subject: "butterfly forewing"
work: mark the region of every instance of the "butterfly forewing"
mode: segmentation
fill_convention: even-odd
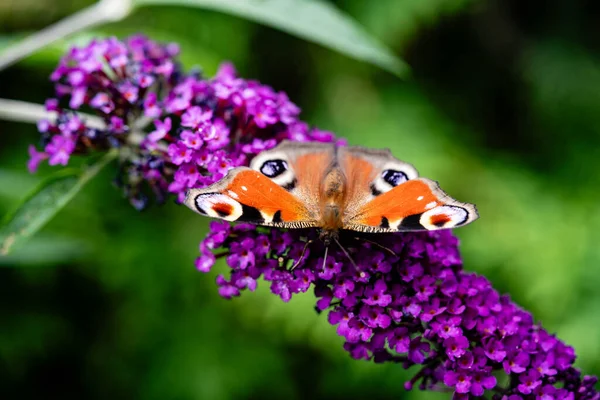
[[[260,172],[244,167],[240,167],[230,171],[224,179],[204,189],[192,189],[188,192],[185,204],[201,214],[230,221],[249,222],[261,225],[285,227],[291,228],[312,227],[316,226],[316,221],[313,214],[298,198],[294,196]]]

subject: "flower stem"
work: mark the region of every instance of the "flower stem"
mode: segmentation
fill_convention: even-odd
[[[215,253],[215,258],[218,259],[229,255],[231,253],[228,251],[224,252],[216,254]]]
[[[0,98],[0,119],[30,123],[36,123],[40,120],[45,119],[50,119],[55,117],[56,113],[46,111],[45,107],[38,104],[21,101]],[[101,129],[105,127],[104,121],[99,117],[87,114],[79,113],[80,116],[86,120],[88,126]]]

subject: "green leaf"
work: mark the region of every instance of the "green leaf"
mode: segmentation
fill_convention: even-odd
[[[112,150],[94,164],[82,171],[71,169],[64,169],[58,172],[53,176],[41,183],[13,212],[6,215],[0,229],[0,255],[7,255],[13,248],[37,232],[63,208],[84,186],[94,176],[107,164],[115,158],[117,153]]]
[[[402,77],[409,72],[408,66],[388,49],[371,36],[355,21],[333,6],[319,0],[136,0],[136,5],[181,5],[204,8],[223,12],[260,23],[327,47],[353,58],[371,63],[396,75]]]

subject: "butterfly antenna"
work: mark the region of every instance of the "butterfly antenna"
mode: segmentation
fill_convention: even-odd
[[[333,238],[337,244],[343,252],[354,267],[355,269],[359,269],[357,265],[348,252],[341,244],[336,237]]]
[[[391,249],[376,242],[371,240],[359,237],[355,237],[354,239],[355,239],[358,241],[363,241],[371,244],[374,245],[387,252],[391,255],[397,257],[399,256],[392,250]]]
[[[303,259],[307,249],[309,245],[313,243],[313,240],[311,239],[306,242],[304,246],[300,256],[298,260],[294,263],[290,269],[290,271],[292,271],[297,267],[299,266]]]

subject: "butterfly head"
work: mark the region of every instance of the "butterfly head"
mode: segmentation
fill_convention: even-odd
[[[328,247],[331,243],[339,240],[339,231],[337,230],[321,229],[319,233],[319,238],[325,247]]]

